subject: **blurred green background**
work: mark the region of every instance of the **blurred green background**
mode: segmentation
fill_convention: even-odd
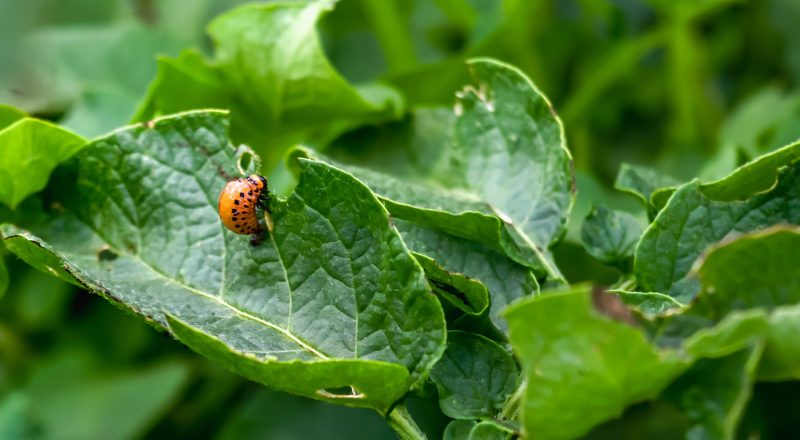
[[[574,241],[591,201],[601,201],[617,208],[632,209],[631,201],[609,190],[621,162],[648,165],[681,179],[719,177],[747,160],[800,137],[800,31],[800,0],[775,0],[343,0],[321,21],[320,35],[332,64],[349,80],[357,84],[377,80],[396,88],[409,108],[452,105],[454,92],[466,82],[463,60],[475,56],[491,56],[519,66],[551,100],[563,120],[576,165],[579,197],[566,241],[556,250],[563,270],[572,281],[612,282],[616,274],[592,261]],[[273,392],[229,374],[100,299],[30,268],[2,251],[9,274],[9,289],[0,299],[0,438],[118,439],[149,438],[299,439],[304,438],[395,438],[381,418],[371,411],[340,408]],[[244,2],[235,0],[0,0],[0,102],[56,122],[91,138],[131,121],[156,74],[156,56],[176,56],[183,48],[196,48],[209,55],[214,51],[204,29],[211,18]],[[668,413],[646,404],[632,408],[623,419],[595,430],[592,438],[621,438],[643,432],[666,438],[675,422]],[[744,425],[765,423],[760,415],[775,411],[774,402],[798,412],[797,386],[761,386],[748,410]],[[410,408],[432,438],[439,438],[446,422],[432,396],[411,399]],[[791,415],[776,417],[761,431],[779,438],[791,429]],[[380,127],[363,127],[345,135],[350,140],[396,130],[403,120]],[[0,220],[24,214],[0,206]]]

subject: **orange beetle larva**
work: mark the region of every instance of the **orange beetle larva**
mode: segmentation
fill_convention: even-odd
[[[269,198],[267,179],[259,175],[252,175],[245,178],[236,179],[227,183],[220,195],[218,204],[219,214],[224,225],[230,230],[238,234],[246,235],[250,234],[257,235],[262,232],[262,228],[258,221],[255,208],[260,207],[265,209],[269,212],[267,205]]]

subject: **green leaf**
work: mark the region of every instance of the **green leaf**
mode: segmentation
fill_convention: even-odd
[[[474,81],[458,94],[452,140],[444,146],[447,169],[441,170],[426,183],[411,182],[358,167],[345,167],[380,196],[394,217],[436,228],[453,235],[473,240],[504,253],[519,263],[536,269],[558,280],[563,278],[553,261],[548,249],[562,237],[574,197],[570,155],[566,147],[562,126],[547,100],[520,71],[508,65],[488,59],[477,59],[467,63]],[[303,149],[294,151],[295,157],[314,156],[313,152]]]
[[[641,288],[647,291],[663,292],[684,303],[690,301],[699,291],[699,282],[690,272],[695,260],[711,245],[736,234],[757,230],[781,223],[800,224],[800,211],[796,208],[800,200],[800,164],[796,164],[783,170],[776,185],[768,191],[756,194],[746,200],[730,201],[715,199],[705,193],[698,182],[687,183],[678,189],[644,234],[637,248],[634,266],[636,276]],[[752,260],[741,260],[737,267],[751,263],[749,271],[762,270],[777,274],[773,268],[752,265]],[[746,287],[741,285],[728,293],[719,291],[721,295],[733,295]],[[747,285],[746,289],[752,288],[762,291],[769,288]],[[774,261],[785,268],[788,262]],[[737,178],[732,180],[732,185],[741,181]],[[716,193],[725,193],[721,187]],[[731,276],[737,272],[732,269]]]
[[[413,253],[416,260],[423,268],[432,290],[440,296],[465,313],[473,315],[479,315],[489,307],[489,298],[487,288],[479,281],[457,272],[449,272],[430,257],[417,253]]]
[[[640,313],[648,319],[652,319],[679,312],[686,306],[670,296],[655,292],[635,292],[620,290],[609,290],[609,292],[617,296],[627,305]]]
[[[264,389],[260,389],[248,395],[244,401],[224,416],[223,423],[214,439],[219,440],[264,439],[288,438],[307,439],[348,440],[364,437],[379,440],[396,440],[397,437],[381,416],[374,411],[368,409],[346,408]]]
[[[479,423],[470,431],[469,440],[503,440],[510,439],[515,433],[514,431],[494,421],[484,421]]]
[[[9,285],[9,276],[7,268],[4,261],[0,256],[0,298],[1,300],[6,291]]]
[[[0,401],[0,438],[11,439],[25,439],[34,438],[35,429],[30,418],[30,400],[27,395],[21,392],[12,392],[5,395]]]
[[[678,184],[676,180],[653,169],[641,166],[623,163],[620,168],[614,184],[615,189],[630,194],[642,202],[649,211],[651,195],[660,188],[668,187],[672,187]]]
[[[758,373],[759,380],[774,381],[796,380],[800,378],[800,305],[778,307],[769,317],[769,327],[766,333],[766,345]]]
[[[85,143],[84,139],[62,128],[41,120],[30,118],[23,118],[0,131],[0,201],[14,208],[27,196],[44,188],[53,169],[83,147]]]
[[[151,367],[97,376],[86,374],[74,374],[58,371],[61,376],[53,383],[34,382],[28,389],[31,400],[31,417],[40,426],[45,438],[87,438],[126,439],[140,437],[166,412],[187,383],[190,371],[186,364],[171,362],[163,362]],[[41,376],[43,372],[38,370],[37,375]]]
[[[755,372],[759,362],[764,344],[757,344],[723,357],[699,360],[663,392],[662,399],[675,404],[688,416],[690,423],[686,438],[709,439],[732,439],[736,437],[737,427],[746,405],[752,393]]]
[[[755,310],[731,313],[715,326],[701,329],[690,336],[684,343],[684,347],[687,353],[696,358],[717,358],[726,356],[754,345],[764,335],[768,328],[768,323],[766,315],[763,310]]]
[[[511,343],[525,371],[525,391],[520,404],[521,419],[525,433],[544,439],[567,439],[582,435],[601,422],[618,416],[630,404],[655,397],[671,380],[685,369],[686,365],[671,351],[660,352],[649,344],[641,331],[597,315],[592,309],[591,295],[588,287],[579,287],[566,292],[548,293],[519,301],[507,309],[506,314],[511,330]]]
[[[507,324],[501,313],[506,306],[515,300],[527,295],[537,294],[539,289],[537,281],[529,269],[515,263],[506,257],[480,244],[402,220],[393,220],[409,249],[417,253],[426,255],[451,272],[462,273],[467,276],[481,281],[486,287],[490,296],[489,317],[494,325],[504,333],[507,329]]]
[[[738,168],[725,177],[699,186],[704,195],[712,199],[722,201],[734,201],[747,199],[754,194],[765,192],[776,186],[779,182],[783,167],[789,166],[800,157],[800,141],[796,141],[772,152],[759,157]],[[663,188],[654,193],[651,200],[655,207],[661,209],[679,188]]]
[[[150,321],[155,327],[171,329],[184,343],[226,366],[275,388],[346,405],[371,407],[383,411],[424,378],[444,349],[444,318],[439,304],[428,288],[422,270],[405,247],[398,233],[390,226],[385,209],[368,189],[348,174],[320,162],[301,161],[301,178],[295,192],[287,200],[277,199],[271,203],[275,228],[271,236],[258,246],[251,246],[247,237],[234,235],[220,224],[216,201],[227,177],[237,175],[237,152],[227,140],[227,116],[220,111],[190,112],[125,129],[90,143],[76,158],[75,166],[54,191],[64,209],[47,225],[28,233],[7,225],[2,232],[11,251],[23,249],[26,260],[47,265]],[[353,391],[342,392],[344,386],[353,386]]]
[[[477,424],[477,422],[473,420],[452,420],[447,426],[443,435],[443,440],[460,440],[469,439],[470,432]]]
[[[586,218],[581,229],[581,236],[585,247],[589,254],[604,263],[615,265],[627,270],[634,255],[635,247],[643,231],[642,226],[636,218],[628,213],[612,210],[603,206],[595,206]]]
[[[518,387],[519,375],[514,359],[507,351],[493,341],[479,335],[458,331],[449,331],[448,336],[448,344],[444,354],[431,371],[431,378],[437,387],[439,395],[439,403],[443,413],[449,417],[456,419],[491,419],[499,413],[508,397],[512,395]]]
[[[359,88],[348,83],[333,67],[325,56],[317,31],[318,21],[334,7],[332,1],[312,1],[245,5],[217,17],[208,28],[216,48],[213,63],[206,62],[195,52],[185,52],[177,59],[162,59],[159,63],[159,71],[137,116],[139,122],[155,115],[197,108],[220,107],[232,109],[233,140],[253,146],[262,155],[268,170],[276,165],[287,147],[302,142],[325,144],[343,131],[354,126],[397,118],[402,110],[402,100],[393,89],[375,84]]]
[[[2,104],[0,104],[0,131],[4,129],[8,126],[20,119],[27,117],[24,111],[19,110],[14,107]]]
[[[711,308],[716,316],[724,316],[733,310],[743,310],[758,307],[770,309],[783,305],[792,305],[800,302],[800,278],[797,274],[796,262],[800,260],[800,229],[777,226],[773,228],[745,235],[713,247],[699,262],[698,276],[703,287],[698,302],[703,306]]]

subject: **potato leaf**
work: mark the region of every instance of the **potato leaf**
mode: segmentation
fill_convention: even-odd
[[[61,206],[49,224],[26,231],[6,224],[2,233],[10,249],[32,265],[76,281],[169,332],[198,352],[247,377],[277,389],[345,405],[369,407],[383,411],[424,378],[444,349],[445,330],[442,309],[426,284],[423,272],[390,224],[383,206],[367,188],[348,174],[323,163],[303,160],[299,186],[290,197],[273,201],[274,233],[258,246],[251,246],[247,237],[235,235],[222,226],[217,211],[217,197],[227,177],[237,175],[237,152],[227,140],[227,114],[213,110],[181,114],[123,129],[87,145],[53,191]]]

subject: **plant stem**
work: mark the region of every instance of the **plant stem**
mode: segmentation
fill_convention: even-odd
[[[401,440],[425,440],[426,436],[420,429],[414,421],[404,404],[400,403],[388,414],[387,419],[388,423],[395,431]]]
[[[398,3],[393,0],[378,1],[374,0],[362,0],[363,9],[369,20],[380,45],[385,54],[389,70],[393,72],[400,72],[412,68],[416,63],[416,58],[412,44],[410,31],[402,21]]]

